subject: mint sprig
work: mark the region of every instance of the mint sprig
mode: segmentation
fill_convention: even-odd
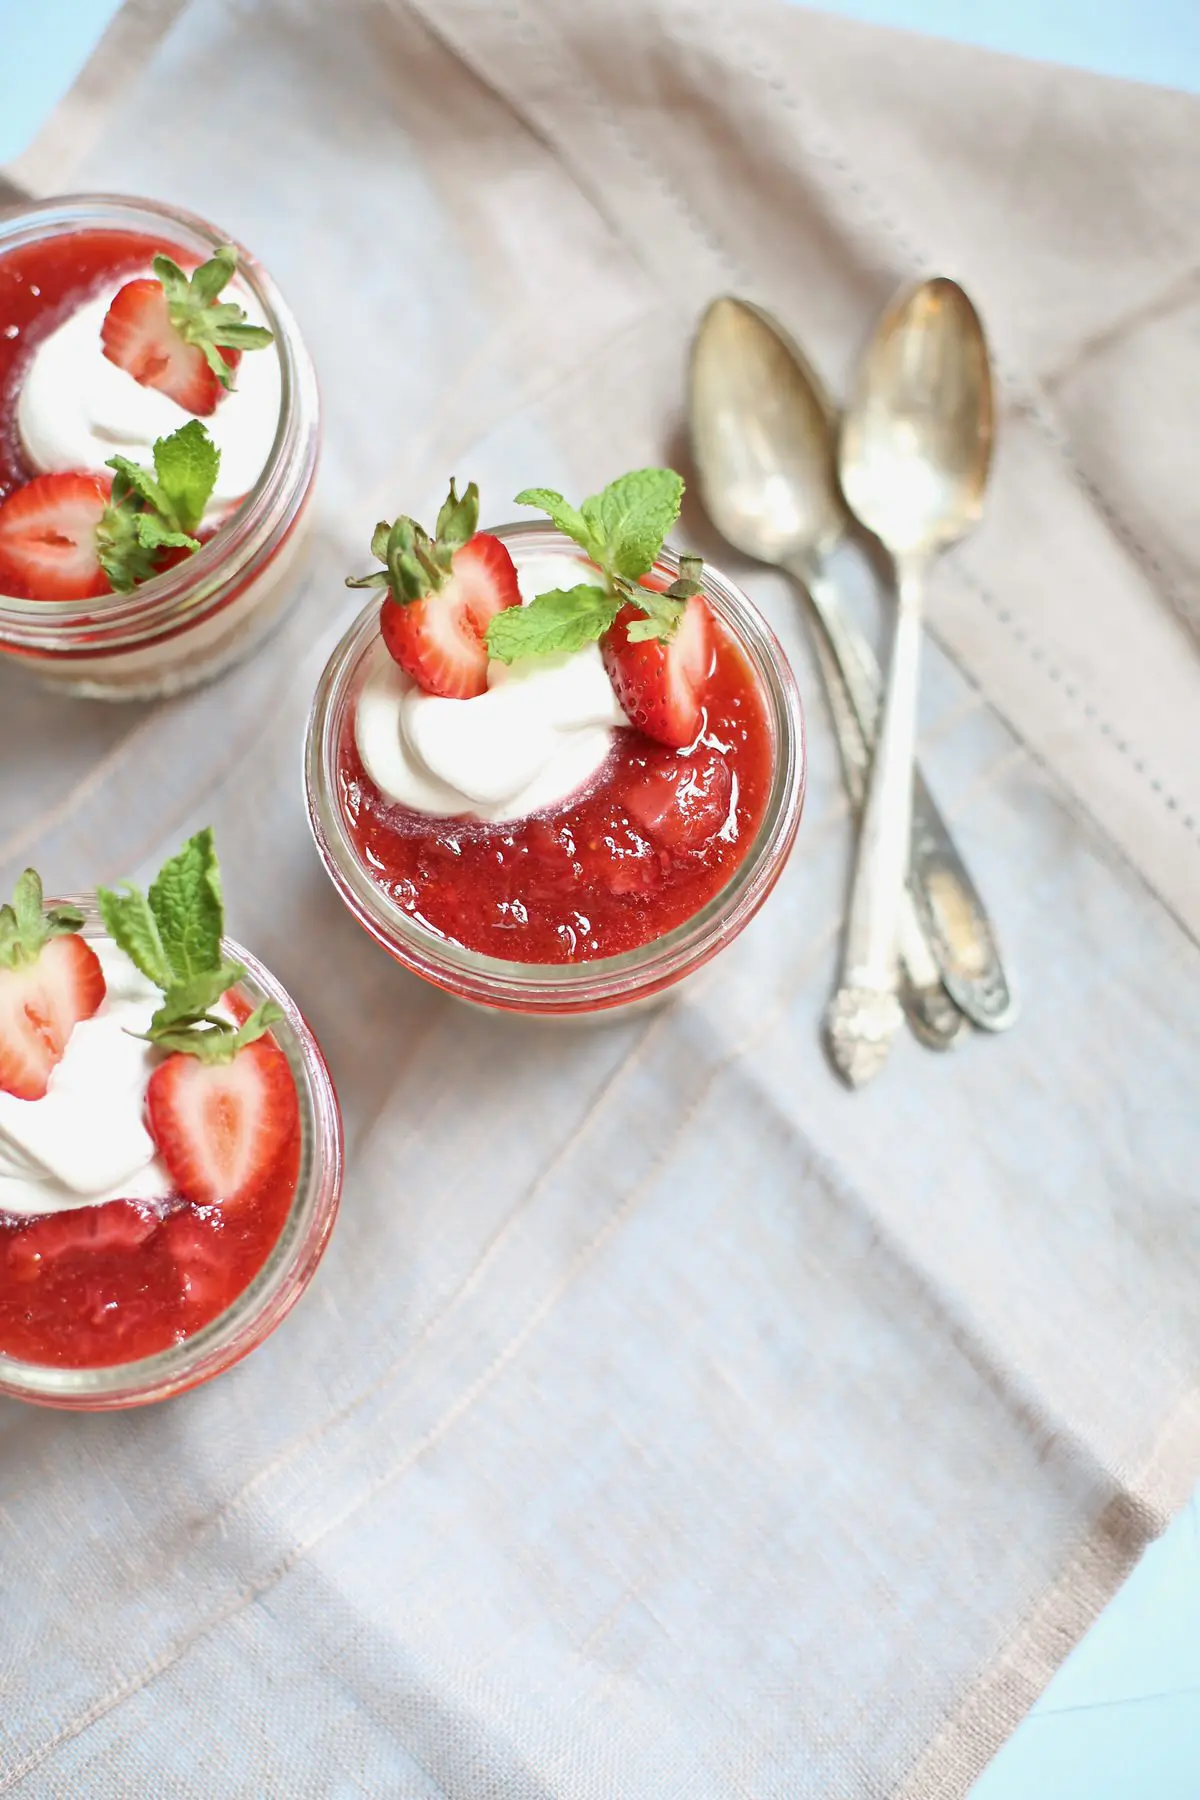
[[[207,1064],[229,1063],[242,1047],[255,1041],[285,1015],[273,1001],[264,1002],[239,1026],[211,1011],[224,993],[247,974],[243,964],[224,960],[222,949],[224,918],[220,874],[210,827],[191,837],[178,854],[166,862],[146,894],[128,882],[118,891],[102,888],[97,891],[98,906],[110,937],[165,996],[143,1037],[165,1049],[194,1055]]]
[[[172,325],[185,342],[199,349],[213,372],[226,390],[233,388],[233,370],[220,353],[221,347],[244,351],[264,348],[274,340],[271,330],[249,323],[244,308],[233,302],[217,302],[217,298],[237,270],[238,254],[232,245],[224,245],[189,277],[173,259],[160,253],[153,260],[154,273],[162,285]]]
[[[487,642],[490,655],[508,664],[522,657],[574,651],[603,637],[624,607],[632,606],[642,615],[628,624],[631,641],[672,640],[689,598],[700,591],[701,559],[682,557],[679,578],[662,594],[640,586],[640,579],[652,569],[678,516],[685,485],[673,470],[649,468],[622,475],[576,509],[553,489],[531,488],[518,493],[516,503],[542,509],[559,529],[581,547],[598,569],[602,581],[540,594],[527,605],[496,614],[488,625]]]
[[[110,502],[96,528],[97,557],[114,591],[126,593],[161,570],[160,551],[177,546],[193,552],[201,547],[194,534],[214,489],[221,455],[200,419],[190,420],[168,437],[158,439],[153,447],[154,474],[121,454],[113,456],[106,465],[115,471]]]
[[[526,606],[508,608],[491,619],[487,639],[490,655],[507,663],[522,657],[577,651],[602,636],[612,623],[622,603],[601,586],[580,585],[570,589],[554,589],[539,595]]]
[[[0,969],[18,969],[35,963],[44,947],[52,938],[80,932],[84,922],[82,913],[71,906],[44,907],[42,881],[35,870],[27,868],[16,882],[12,902],[0,906]]]
[[[452,574],[453,554],[475,535],[479,513],[478,485],[471,481],[461,497],[457,494],[455,478],[451,478],[448,495],[440,510],[433,538],[415,519],[405,516],[377,523],[371,542],[372,553],[383,567],[364,577],[346,577],[346,586],[353,588],[383,587],[389,590],[392,600],[403,606],[440,590]]]

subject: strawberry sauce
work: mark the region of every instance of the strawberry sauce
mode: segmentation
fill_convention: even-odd
[[[61,233],[0,254],[0,499],[37,473],[24,459],[17,429],[17,402],[27,363],[39,344],[72,313],[106,285],[149,268],[156,253],[165,252],[179,258],[178,248],[146,234],[99,229]]]
[[[177,1195],[155,1202],[117,1200],[29,1218],[0,1212],[0,1354],[39,1364],[76,1368],[108,1366],[148,1356],[185,1340],[230,1306],[262,1267],[281,1232],[295,1196],[301,1147],[298,1123],[253,1199],[227,1214],[221,1205],[199,1206]],[[237,994],[227,996],[242,1019],[250,1010]]]
[[[618,730],[610,757],[592,786],[552,811],[498,825],[418,814],[382,796],[365,771],[355,743],[352,716],[344,728],[339,757],[340,795],[347,826],[365,869],[394,903],[435,933],[475,951],[519,963],[574,963],[614,955],[648,944],[694,916],[726,884],[742,860],[762,819],[772,777],[769,735],[759,687],[736,642],[716,620],[716,664],[705,693],[706,725],[697,742],[685,751],[672,750],[632,728]]]

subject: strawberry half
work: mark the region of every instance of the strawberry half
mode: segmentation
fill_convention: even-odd
[[[227,1213],[252,1201],[269,1180],[279,1159],[299,1132],[299,1109],[294,1079],[284,1054],[271,1040],[262,1037],[238,1050],[228,1063],[205,1063],[193,1054],[175,1051],[154,1071],[147,1088],[147,1126],[181,1195],[198,1205],[220,1205]]]
[[[400,604],[389,597],[381,609],[381,629],[389,653],[425,692],[449,698],[470,698],[486,693],[489,656],[485,636],[489,622],[497,613],[521,602],[515,566],[503,542],[488,534],[477,534],[453,553],[451,574],[441,588],[425,597]]]
[[[51,601],[78,600],[100,596],[112,590],[100,563],[96,533],[110,501],[111,483],[107,477],[81,472],[42,474],[18,488],[0,506],[0,591],[17,597]]]
[[[713,666],[715,629],[705,600],[694,594],[686,603],[685,609],[669,642],[654,638],[630,642],[627,627],[642,616],[632,604],[624,607],[601,641],[602,655],[618,700],[632,723],[648,736],[677,749],[694,743],[704,722],[703,696]]]
[[[101,329],[104,356],[131,375],[139,384],[159,390],[195,416],[211,416],[226,389],[200,347],[185,340],[172,321],[168,299],[161,281],[146,276],[125,284],[112,299]],[[240,351],[223,347],[219,353],[232,374],[240,359]]]
[[[0,1088],[21,1099],[36,1100],[45,1096],[52,1071],[61,1060],[75,1024],[95,1015],[107,991],[100,963],[90,945],[78,934],[53,937],[43,944],[34,960],[0,968]]]

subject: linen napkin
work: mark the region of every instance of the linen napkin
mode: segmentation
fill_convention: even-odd
[[[297,310],[322,374],[327,432],[317,534],[294,614],[263,654],[207,692],[153,708],[66,707],[0,673],[0,860],[5,878],[31,860],[59,887],[146,872],[197,823],[216,823],[235,930],[292,986],[327,1047],[347,1117],[350,1178],[335,1244],[307,1302],[240,1371],[145,1417],[80,1420],[3,1408],[8,1694],[0,1729],[0,1793],[502,1795],[511,1800],[960,1796],[1200,1473],[1196,1330],[1200,880],[1195,428],[1197,101],[785,9],[681,0],[397,0],[197,0],[125,10],[80,87],[12,175],[34,188],[128,188],[196,208],[256,248]],[[844,1094],[821,1062],[816,1025],[833,977],[851,832],[797,603],[784,582],[723,553],[694,512],[686,529],[765,605],[796,663],[809,711],[810,790],[796,855],[768,908],[687,999],[647,1020],[568,1035],[468,1014],[392,970],[338,907],[307,844],[296,774],[305,710],[323,660],[358,603],[340,588],[382,512],[430,510],[451,471],[479,479],[491,519],[531,480],[581,492],[639,461],[680,458],[686,340],[713,293],[742,291],[780,314],[837,391],[894,286],[938,269],[962,278],[988,322],[1001,380],[1000,453],[984,525],[935,576],[921,756],[1023,977],[1025,1023],[940,1061],[905,1043],[873,1089]]]

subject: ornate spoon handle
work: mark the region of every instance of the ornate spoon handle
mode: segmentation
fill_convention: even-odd
[[[900,999],[913,1034],[930,1049],[949,1049],[959,1041],[968,1021],[946,992],[911,893],[905,892],[899,923],[899,948],[902,972]],[[857,817],[863,802],[870,765],[870,751],[849,695],[843,673],[819,617],[812,639],[822,671],[841,756],[851,805]]]
[[[946,988],[969,1019],[986,1030],[1003,1030],[1015,1022],[1018,1009],[1011,982],[1005,971],[995,933],[978,892],[917,767],[914,773],[909,883],[912,901]],[[873,743],[880,702],[881,676],[872,648],[827,578],[794,572],[804,581],[839,664],[844,684],[866,743]]]
[[[898,999],[898,926],[908,873],[919,685],[923,597],[920,565],[912,563],[898,566],[897,608],[891,658],[879,716],[873,758],[861,822],[844,949],[841,985],[830,1006],[827,1021],[831,1055],[836,1067],[851,1086],[860,1086],[882,1068],[902,1015]]]

